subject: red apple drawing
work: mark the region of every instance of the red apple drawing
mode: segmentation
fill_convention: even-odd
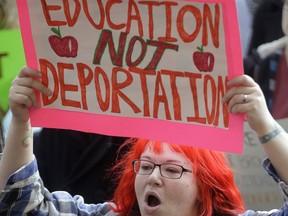
[[[199,71],[204,72],[209,72],[213,71],[214,65],[214,63],[215,59],[213,54],[209,52],[204,52],[204,49],[202,44],[201,47],[197,47],[197,48],[199,51],[194,52],[193,55],[193,60],[195,65]]]
[[[50,35],[48,39],[51,47],[56,54],[61,57],[70,57],[74,58],[77,56],[78,48],[78,43],[76,39],[74,37],[70,36],[66,36],[62,38],[62,37],[59,26],[56,30],[56,28],[51,28],[51,30],[57,35]]]

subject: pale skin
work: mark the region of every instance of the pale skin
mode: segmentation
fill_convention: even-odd
[[[195,179],[193,173],[185,172],[182,175],[180,179],[174,179],[164,178],[160,173],[159,167],[156,167],[150,175],[136,175],[134,185],[136,196],[141,214],[141,216],[148,216],[153,215],[162,216],[173,216],[177,215],[186,216],[195,216],[199,215],[197,205],[198,187]],[[183,154],[174,152],[167,143],[162,143],[163,147],[163,152],[159,154],[154,152],[148,144],[145,150],[141,155],[140,159],[151,161],[156,164],[171,163],[182,166],[186,169],[193,170],[193,165],[189,159]],[[154,207],[148,204],[149,203],[148,199],[149,195],[153,195],[157,197],[160,203],[160,204]]]
[[[0,190],[3,190],[9,176],[21,167],[33,160],[33,142],[31,128],[29,118],[29,107],[39,108],[34,90],[39,92],[49,97],[53,93],[36,79],[41,79],[41,72],[24,67],[12,83],[9,98],[10,107],[12,112],[12,119],[2,158],[0,162]],[[275,121],[267,109],[265,100],[262,91],[256,82],[251,78],[245,75],[232,78],[228,83],[230,90],[224,96],[222,102],[228,104],[229,111],[234,114],[244,113],[246,121],[259,137],[269,133],[275,129]],[[270,159],[282,180],[288,183],[288,136],[286,132],[282,132],[270,141],[263,145],[263,147]],[[247,102],[243,103],[244,94],[248,95]]]

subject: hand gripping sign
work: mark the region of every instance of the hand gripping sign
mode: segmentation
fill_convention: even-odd
[[[51,97],[39,96],[42,108],[31,112],[32,124],[36,126],[66,128],[118,136],[141,137],[183,144],[200,146],[206,148],[236,152],[242,152],[243,134],[243,117],[229,115],[227,107],[221,103],[221,98],[227,89],[226,84],[228,78],[242,73],[242,60],[235,4],[234,0],[184,1],[174,0],[164,1],[110,0],[106,1],[70,0],[18,0],[19,15],[28,66],[39,69],[43,74],[42,82],[54,92]]]

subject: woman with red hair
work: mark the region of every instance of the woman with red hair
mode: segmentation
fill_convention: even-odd
[[[219,216],[288,215],[288,134],[275,122],[268,109],[262,92],[258,84],[250,77],[245,75],[233,78],[226,84],[230,87],[221,101],[227,104],[230,112],[234,114],[244,114],[248,123],[258,136],[269,158],[264,161],[264,166],[267,171],[278,183],[283,193],[285,202],[282,208],[267,212],[257,212],[245,209],[240,193],[235,184],[232,171],[223,153],[194,147],[141,139],[134,139],[122,146],[130,148],[112,170],[116,176],[119,183],[111,202],[92,204],[85,204],[82,196],[73,196],[64,191],[49,192],[44,186],[38,171],[37,162],[33,154],[33,142],[31,134],[31,127],[29,117],[29,107],[33,106],[37,107],[35,90],[47,96],[51,96],[51,91],[40,82],[41,73],[32,69],[25,67],[20,72],[13,82],[10,90],[9,103],[13,115],[3,154],[0,161],[0,215],[67,215],[130,216]]]
[[[224,154],[220,152],[212,151],[194,147],[174,144],[163,143],[141,139],[138,139],[127,145],[131,145],[130,150],[118,165],[114,169],[120,168],[119,176],[120,180],[114,196],[114,201],[117,205],[116,211],[119,211],[123,215],[131,215],[131,212],[141,212],[141,215],[146,215],[144,211],[154,210],[161,205],[164,210],[162,215],[197,215],[201,216],[214,215],[232,215],[244,211],[244,205],[239,191],[234,181],[233,173],[228,164]],[[163,182],[159,180],[153,170],[159,163],[160,174],[163,178]],[[187,214],[180,214],[178,208],[182,210],[188,210]],[[166,152],[170,152],[167,160]],[[147,188],[140,190],[147,185]],[[161,188],[165,188],[164,192]],[[185,178],[187,181],[185,185]]]

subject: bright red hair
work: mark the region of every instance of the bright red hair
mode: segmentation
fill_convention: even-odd
[[[200,216],[214,216],[218,215],[225,216],[230,216],[239,214],[244,212],[244,203],[240,193],[234,181],[233,172],[228,163],[223,152],[212,151],[190,146],[171,144],[169,144],[171,149],[176,152],[184,154],[193,164],[193,171],[198,187],[198,211]],[[124,216],[129,216],[137,204],[134,186],[135,177],[136,175],[133,170],[132,161],[139,158],[148,144],[155,153],[162,153],[162,147],[161,142],[152,141],[144,139],[136,139],[126,143],[125,143],[123,147],[129,146],[129,150],[124,155],[112,170],[119,182],[114,194],[113,201],[118,207],[114,210]]]

